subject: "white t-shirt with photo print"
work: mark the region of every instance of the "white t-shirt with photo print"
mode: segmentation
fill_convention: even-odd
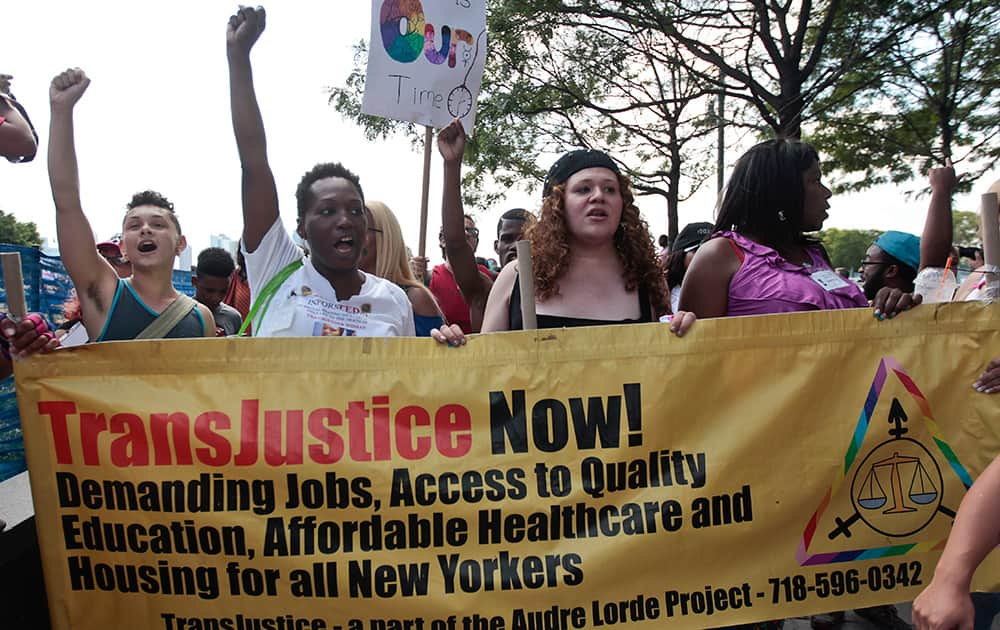
[[[339,300],[333,287],[313,266],[306,256],[303,265],[292,273],[278,288],[265,311],[257,313],[253,324],[254,335],[260,337],[361,336],[377,337],[396,336],[415,336],[414,319],[411,304],[402,289],[387,280],[365,273],[360,293],[345,300]],[[252,300],[256,303],[258,295],[269,280],[290,264],[304,257],[303,252],[292,240],[278,218],[253,253],[243,250]]]

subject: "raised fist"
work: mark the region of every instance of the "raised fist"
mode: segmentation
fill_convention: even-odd
[[[73,68],[65,71],[53,78],[50,87],[50,102],[52,107],[71,108],[75,105],[90,84],[90,80],[80,68]]]
[[[959,180],[949,158],[944,167],[936,167],[929,170],[928,177],[931,189],[936,191],[939,190],[946,193],[950,193],[957,187]]]
[[[445,161],[461,161],[463,156],[466,143],[466,135],[460,119],[455,119],[447,126],[442,129],[438,135],[438,147],[442,156]]]
[[[248,7],[240,6],[237,12],[229,18],[226,37],[227,47],[232,50],[248,53],[264,30],[266,21],[266,14],[263,7]]]

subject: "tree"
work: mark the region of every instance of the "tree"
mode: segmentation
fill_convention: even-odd
[[[834,267],[845,267],[853,271],[857,269],[868,248],[882,232],[878,230],[865,230],[829,228],[818,233]]]
[[[850,90],[840,89],[841,80],[866,59],[879,57],[936,11],[941,2],[914,0],[899,9],[897,0],[859,0],[793,1],[734,0],[724,3],[705,0],[489,0],[490,50],[479,103],[477,133],[467,147],[466,200],[470,205],[494,200],[485,188],[490,179],[502,189],[526,183],[530,189],[542,178],[538,157],[576,145],[595,146],[621,158],[639,193],[661,195],[667,200],[670,236],[676,234],[676,205],[711,175],[709,139],[721,118],[709,114],[708,99],[720,94],[738,105],[726,113],[726,121],[764,135],[800,137],[803,121],[816,117],[818,107],[831,108],[837,103],[822,99],[836,90],[839,99],[847,99],[865,83],[849,83]],[[336,108],[377,137],[400,127],[359,114],[364,70],[355,68],[345,87],[333,91],[331,99]],[[364,48],[358,47],[360,65]]]
[[[728,96],[748,103],[762,122],[777,136],[800,138],[802,122],[813,117],[812,106],[861,60],[879,55],[903,34],[907,33],[936,9],[928,6],[921,12],[897,11],[895,0],[829,0],[825,2],[802,1],[730,0],[724,3],[698,0],[582,0],[562,10],[582,12],[594,18],[614,18],[642,29],[651,29],[670,38],[688,54],[681,57],[693,76],[714,85]],[[838,57],[827,56],[828,43],[838,41]]]
[[[960,190],[967,190],[1000,156],[1000,66],[995,62],[1000,49],[996,35],[1000,27],[1000,17],[993,3],[982,0],[953,0],[921,22],[913,35],[898,38],[887,50],[887,54],[858,65],[826,100],[829,107],[819,118],[811,136],[822,146],[829,165],[838,171],[857,174],[852,180],[839,183],[840,190],[856,190],[889,182],[904,183],[949,158],[964,171]],[[899,3],[911,13],[923,13],[938,4],[919,0]]]
[[[41,243],[41,238],[37,230],[36,224],[32,222],[21,222],[17,221],[13,214],[8,214],[0,209],[0,243],[27,246],[39,246]]]
[[[490,47],[477,114],[477,128],[467,147],[464,190],[468,204],[492,203],[498,196],[485,191],[491,179],[501,191],[520,185],[532,189],[545,175],[538,165],[542,156],[580,147],[600,148],[615,157],[632,181],[636,195],[658,195],[666,200],[670,237],[677,235],[677,204],[689,196],[712,174],[710,137],[716,126],[708,105],[714,92],[691,75],[679,60],[677,46],[662,34],[613,18],[594,19],[584,13],[564,12],[562,5],[524,0],[491,1],[488,17]],[[331,100],[337,110],[361,124],[370,136],[381,136],[399,129],[399,125],[361,115],[359,102],[365,76],[361,67],[365,52],[363,43],[357,48],[356,65],[344,88],[333,90]]]
[[[955,211],[953,214],[953,242],[957,245],[969,246],[981,243],[981,238],[979,226],[979,214],[969,211]]]

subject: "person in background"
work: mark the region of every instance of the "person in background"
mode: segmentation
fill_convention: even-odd
[[[667,283],[670,290],[671,310],[675,313],[679,308],[679,303],[682,283],[686,272],[692,261],[697,250],[701,243],[711,235],[713,226],[707,222],[698,222],[686,225],[676,237],[666,259],[665,265],[667,272]]]
[[[481,328],[487,300],[493,285],[493,279],[486,267],[476,263],[475,252],[479,242],[479,231],[473,219],[463,211],[460,189],[460,175],[462,155],[464,151],[464,135],[460,145],[453,143],[453,129],[458,123],[454,122],[439,133],[437,144],[444,161],[443,170],[442,228],[438,238],[445,261],[433,269],[430,288],[442,310],[447,323],[458,326],[464,334],[479,332]]]
[[[994,298],[990,285],[997,282],[1000,271],[993,266],[985,264],[984,253],[980,247],[977,251],[971,252],[973,259],[973,265],[971,273],[967,276],[957,290],[954,299],[960,301],[990,300]],[[1000,194],[1000,178],[991,184],[986,192],[990,192]],[[979,237],[985,242],[982,232]],[[979,225],[980,233],[983,225]]]
[[[860,271],[863,291],[867,299],[873,300],[878,291],[885,287],[895,288],[905,291],[912,292],[914,288],[914,281],[920,269],[920,238],[912,234],[891,230],[881,234],[869,248],[860,264]]]
[[[662,266],[667,267],[667,262],[670,252],[670,240],[668,236],[662,233],[658,238],[658,245],[660,249],[657,255]]]
[[[194,275],[191,280],[195,291],[195,299],[210,309],[215,320],[217,337],[231,336],[237,334],[242,324],[242,317],[236,309],[224,303],[223,299],[231,284],[231,278],[235,271],[235,264],[231,255],[224,248],[212,247],[199,252]]]
[[[400,225],[394,214],[384,203],[377,201],[366,201],[365,205],[369,215],[369,224],[365,247],[359,266],[362,270],[393,282],[403,290],[410,301],[413,310],[416,336],[430,336],[431,329],[441,327],[444,321],[442,313],[430,291],[415,278],[410,267],[409,260]]]
[[[865,295],[869,300],[874,300],[879,290],[885,287],[913,293],[918,275],[925,269],[931,270],[945,267],[952,250],[953,228],[951,206],[951,196],[959,181],[949,160],[945,166],[929,169],[928,178],[932,193],[921,237],[894,230],[883,233],[867,250],[860,269],[862,284]],[[939,301],[946,301],[952,298],[950,294]]]
[[[37,151],[38,137],[27,113],[10,91],[11,75],[0,74],[0,154],[10,162],[30,162],[35,156]]]
[[[251,307],[250,290],[246,275],[245,260],[242,251],[242,241],[237,245],[236,260],[236,267],[234,272],[231,277],[229,287],[225,296],[222,301],[234,308],[240,313],[241,318],[245,320]]]
[[[534,215],[522,208],[514,208],[503,213],[498,221],[497,228],[497,238],[494,243],[494,250],[497,255],[497,261],[500,268],[517,258],[517,250],[516,245],[517,241],[522,240],[526,228],[531,226],[535,221]]]

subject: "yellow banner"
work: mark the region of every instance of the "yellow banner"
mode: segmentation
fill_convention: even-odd
[[[51,611],[55,628],[423,630],[559,630],[619,625],[708,627],[910,600],[927,584],[967,486],[1000,449],[996,417],[1000,398],[976,393],[971,386],[989,360],[1000,353],[998,310],[978,305],[925,305],[892,321],[877,322],[868,311],[840,311],[698,322],[689,335],[677,340],[662,324],[500,334],[474,337],[466,348],[449,348],[414,339],[242,339],[108,343],[68,350],[17,364],[18,389]],[[1000,564],[994,553],[976,576],[979,587],[996,587]]]

